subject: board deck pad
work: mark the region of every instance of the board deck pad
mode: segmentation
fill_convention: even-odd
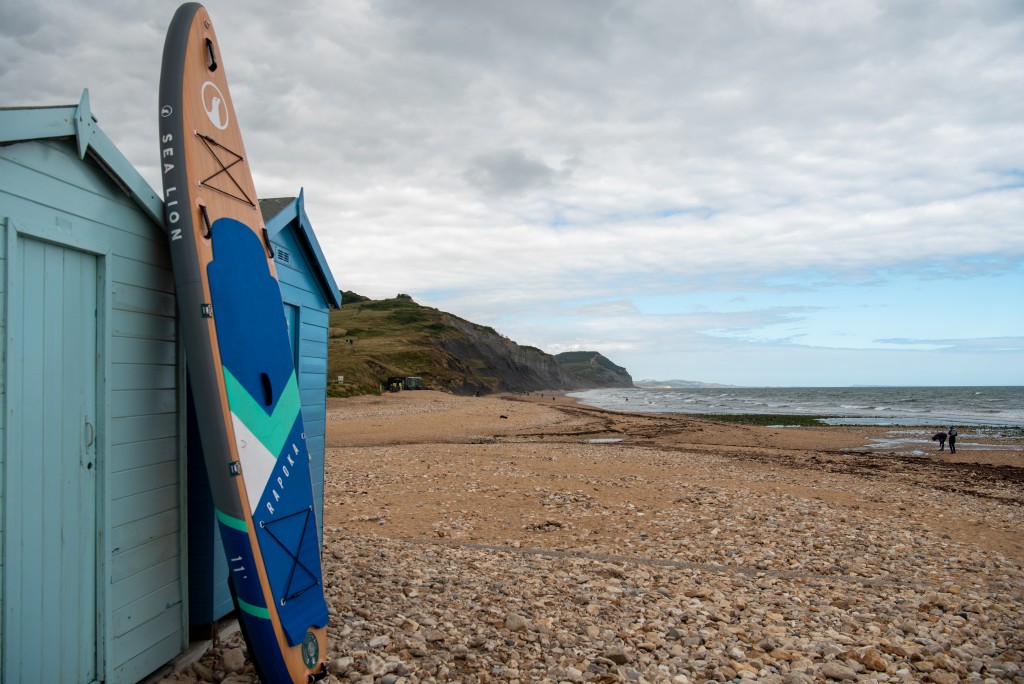
[[[320,587],[322,583],[317,529],[297,382],[286,327],[278,281],[267,273],[265,245],[247,225],[224,217],[212,224],[213,260],[208,267],[213,313],[234,432],[252,518],[264,557],[273,595],[278,598],[278,611],[290,645],[300,645],[309,624],[327,624],[328,610]],[[252,330],[263,331],[254,340]]]
[[[229,570],[229,582],[250,658],[263,682],[309,682],[325,677],[327,607],[324,595],[317,524],[297,380],[279,283],[228,85],[219,46],[209,15],[199,3],[186,3],[177,10],[167,31],[160,82],[160,154],[164,191],[165,221],[170,245],[180,325],[199,435]]]

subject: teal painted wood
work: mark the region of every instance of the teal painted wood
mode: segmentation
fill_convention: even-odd
[[[8,278],[7,261],[7,222],[4,216],[0,214],[0,474],[5,472],[6,446],[7,442],[6,425],[7,387],[6,349],[7,333],[7,282]],[[0,644],[3,644],[4,584],[4,564],[5,560],[4,521],[6,505],[4,498],[5,482],[4,477],[0,475]],[[2,646],[0,646],[0,678],[4,671]]]
[[[154,314],[152,315],[135,311],[126,311],[114,309],[111,316],[112,334],[115,336],[139,339],[152,339],[174,342],[176,322],[172,316]]]
[[[188,512],[189,546],[189,612],[191,624],[208,625],[233,610],[233,601],[227,584],[228,566],[223,550],[219,526],[216,519],[204,457],[199,446],[198,430],[194,417],[190,415],[188,464],[189,502]]]
[[[109,519],[117,520],[119,525],[161,513],[168,510],[176,509],[179,504],[177,483],[131,496],[114,499],[108,504]],[[118,576],[123,578],[126,574],[122,573]]]
[[[81,162],[73,147],[63,141],[35,141],[30,145],[12,145],[13,151],[5,155],[0,171],[5,176],[4,187],[11,195],[42,201],[48,207],[47,198],[67,198],[67,204],[60,207],[72,215],[101,220],[115,229],[133,222],[141,208],[119,189],[117,196],[110,191],[111,177],[103,173],[100,177],[84,167],[96,165],[87,163],[75,166],[75,162]],[[60,166],[60,176],[50,175],[45,171]],[[61,155],[67,159],[58,160]]]
[[[327,361],[326,357],[312,357],[304,354],[300,356],[300,366],[299,370],[300,374],[320,376],[326,377],[327,367]]]
[[[113,366],[111,378],[113,385],[124,390],[133,390],[148,389],[152,390],[177,388],[177,376],[175,367],[171,365],[145,364],[132,364],[118,363]]]
[[[169,341],[116,337],[111,339],[110,349],[112,357],[117,359],[121,365],[137,365],[150,364],[173,367],[177,359],[177,344]],[[133,369],[123,369],[128,373]]]
[[[108,471],[112,476],[123,470],[143,467],[168,461],[176,462],[179,458],[179,446],[177,435],[169,437],[150,441],[144,445],[144,449],[140,450],[138,442],[115,446],[109,449]]]
[[[284,247],[289,253],[288,263],[284,266],[279,259],[276,263],[284,302],[298,308],[299,329],[295,341],[298,345],[296,368],[299,382],[301,406],[310,460],[310,467],[319,536],[323,540],[323,518],[325,455],[323,443],[325,434],[328,319],[329,302],[325,298],[316,278],[312,256],[304,248],[296,221],[275,235],[274,242],[276,248]]]
[[[112,640],[112,650],[134,654],[128,660],[110,669],[109,681],[120,682],[138,682],[153,671],[152,662],[166,662],[166,652],[181,652],[181,628],[172,614],[166,612],[159,618],[145,623],[126,635]],[[135,644],[139,642],[152,645],[142,650],[137,650]]]
[[[28,108],[12,111],[5,117],[3,126],[0,130],[0,142],[13,142],[43,137],[56,137],[74,135],[74,120],[75,108],[72,106],[52,107],[51,116],[40,117],[38,108]]]
[[[159,197],[98,126],[91,112],[88,89],[84,89],[79,104],[54,107],[38,107],[5,109],[0,120],[0,142],[7,143],[73,138],[74,142],[73,148],[81,159],[89,152],[103,161],[104,169],[147,215],[154,224],[162,225],[162,203]]]
[[[10,310],[12,335],[9,356],[17,368],[11,388],[18,396],[8,404],[13,450],[5,475],[8,530],[5,540],[5,624],[19,626],[5,631],[3,642],[5,681],[37,681],[44,663],[56,681],[89,682],[99,678],[99,651],[97,645],[97,480],[96,476],[97,400],[96,358],[97,344],[97,257],[37,240],[22,239],[16,257],[16,277],[25,288],[19,288]]]
[[[176,388],[160,389],[120,390],[111,392],[111,417],[118,418],[131,416],[138,413],[155,414],[164,414],[173,413],[177,407],[177,392]]]
[[[98,255],[98,277],[93,281],[105,283],[94,319],[99,328],[99,348],[85,368],[100,369],[98,443],[100,495],[97,506],[101,544],[96,562],[98,634],[92,646],[101,654],[104,668],[96,677],[109,682],[136,681],[180,653],[187,639],[184,588],[181,437],[179,424],[179,373],[175,323],[174,287],[164,232],[152,216],[162,214],[128,196],[91,157],[80,158],[73,141],[48,140],[25,142],[0,148],[0,223],[7,217],[24,226],[25,236],[40,234],[48,241],[81,247]],[[49,637],[40,626],[21,625],[21,638],[47,642]],[[4,681],[20,681],[7,658],[2,665]],[[3,436],[5,448],[0,458],[22,453],[22,447],[11,448],[12,438]],[[84,645],[74,620],[62,620]],[[17,508],[1,498],[5,513]],[[0,130],[6,130],[5,112],[0,112]],[[90,140],[104,144],[95,130]],[[41,356],[54,350],[40,347]],[[145,600],[158,594],[165,600]],[[32,669],[34,680],[41,670]],[[14,238],[15,245],[27,240]]]
[[[111,610],[116,611],[133,602],[149,594],[156,589],[179,581],[179,559],[175,557],[168,559],[126,579],[121,583],[119,592],[114,596],[111,605]]]

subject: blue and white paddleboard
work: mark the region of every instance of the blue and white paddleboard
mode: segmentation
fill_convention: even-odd
[[[250,655],[263,682],[309,682],[325,676],[327,608],[324,596],[315,510],[297,383],[273,253],[264,225],[229,91],[219,46],[208,13],[199,3],[187,3],[177,10],[166,36],[160,86],[160,147],[166,220],[176,284],[179,319],[201,439],[238,613]]]

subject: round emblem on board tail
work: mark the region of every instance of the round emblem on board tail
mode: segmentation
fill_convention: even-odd
[[[226,100],[217,85],[210,81],[205,81],[202,86],[201,95],[204,109],[209,119],[214,126],[221,130],[225,130],[228,126],[229,120]]]
[[[315,634],[311,631],[307,631],[302,644],[302,655],[303,661],[307,669],[312,670],[319,663],[319,643]]]

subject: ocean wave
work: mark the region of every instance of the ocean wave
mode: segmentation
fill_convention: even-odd
[[[748,388],[723,391],[716,389],[630,389],[628,402],[622,390],[588,390],[572,394],[588,404],[615,410],[636,410],[648,412],[721,413],[741,414],[754,413],[819,415],[877,424],[942,425],[956,424],[969,425],[1024,426],[1024,388],[1012,387],[987,388],[982,391],[972,388]]]

